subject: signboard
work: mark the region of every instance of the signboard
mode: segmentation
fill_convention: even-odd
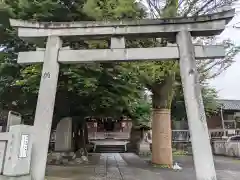
[[[21,141],[19,154],[19,158],[26,158],[27,156],[28,149],[29,135],[22,135],[21,137]]]
[[[235,130],[233,129],[229,129],[228,132],[228,134],[234,135],[235,134]]]

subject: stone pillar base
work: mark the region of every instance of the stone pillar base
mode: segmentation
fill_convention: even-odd
[[[24,176],[14,177],[4,176],[0,175],[0,179],[3,180],[31,180],[31,176],[29,175]]]

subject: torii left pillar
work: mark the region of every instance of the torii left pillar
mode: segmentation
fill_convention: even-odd
[[[41,79],[36,110],[33,130],[34,136],[34,143],[32,151],[33,157],[32,155],[31,169],[32,180],[45,180],[45,173],[47,157],[48,151],[49,141],[51,130],[53,114],[57,87],[59,71],[58,56],[59,50],[62,45],[61,39],[57,36],[49,36],[47,40],[46,50],[45,53]]]

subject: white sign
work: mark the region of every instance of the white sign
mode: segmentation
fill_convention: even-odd
[[[234,129],[230,129],[229,131],[228,129],[228,134],[232,134],[230,135],[235,134],[235,130]]]
[[[28,145],[29,139],[29,135],[22,135],[21,138],[20,150],[19,154],[19,158],[26,158],[27,157]]]

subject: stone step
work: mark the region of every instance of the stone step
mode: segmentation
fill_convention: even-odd
[[[96,145],[95,152],[98,153],[124,153],[126,151],[125,146],[126,145]]]

